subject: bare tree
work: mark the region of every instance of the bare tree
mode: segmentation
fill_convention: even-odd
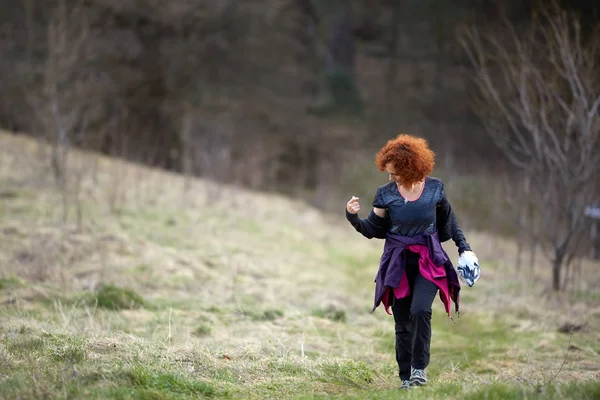
[[[47,40],[46,57],[39,73],[41,84],[38,88],[34,88],[27,94],[39,123],[40,128],[51,149],[51,168],[56,182],[62,196],[63,220],[67,221],[71,194],[75,201],[78,227],[82,218],[80,191],[83,170],[79,167],[71,168],[73,175],[68,177],[68,157],[70,148],[75,144],[81,144],[88,130],[92,130],[91,125],[95,125],[94,129],[98,129],[98,122],[101,118],[103,99],[99,94],[99,88],[107,86],[102,74],[92,68],[91,64],[95,55],[93,46],[94,38],[93,32],[90,28],[84,8],[80,5],[67,4],[67,0],[59,0],[54,10],[47,28]],[[72,189],[77,193],[71,193]]]
[[[530,198],[540,225],[535,232],[533,223],[521,224],[520,228],[539,238],[539,242],[552,264],[552,288],[559,291],[563,286],[561,271],[577,256],[579,240],[587,228],[584,209],[598,193],[600,164],[600,120],[598,110],[600,103],[600,76],[597,72],[599,42],[592,37],[585,38],[578,16],[560,8],[555,2],[535,12],[528,26],[520,27],[505,21],[505,32],[508,37],[501,37],[497,33],[486,35],[474,26],[461,31],[459,39],[474,68],[477,97],[474,106],[493,142],[501,149],[509,162],[520,171],[525,178],[531,177]]]

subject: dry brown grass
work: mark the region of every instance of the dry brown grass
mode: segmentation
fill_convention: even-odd
[[[0,300],[6,309],[0,314],[1,330],[8,339],[0,348],[0,365],[26,364],[28,359],[15,350],[15,340],[43,332],[77,338],[84,344],[59,347],[85,356],[84,369],[105,368],[105,382],[121,382],[113,375],[117,360],[128,365],[160,366],[227,391],[254,398],[269,396],[286,398],[305,393],[362,393],[394,388],[393,320],[381,310],[369,315],[372,300],[373,280],[383,242],[361,238],[340,215],[325,215],[300,201],[195,179],[186,193],[182,176],[84,152],[73,152],[70,160],[82,177],[81,192],[68,193],[72,206],[67,223],[62,222],[59,207],[61,194],[56,191],[36,143],[25,137],[0,134],[0,241],[2,245],[0,253]],[[551,280],[541,259],[532,279],[517,276],[512,265],[514,247],[510,242],[468,231],[468,239],[482,261],[483,276],[474,288],[463,287],[462,315],[455,326],[444,317],[441,303],[435,302],[431,377],[440,385],[470,382],[456,396],[495,382],[519,382],[533,385],[547,383],[563,362],[570,335],[556,331],[566,323],[582,327],[572,334],[567,360],[553,382],[592,381],[600,379],[600,316],[599,287],[591,285],[599,264],[586,262],[581,276],[590,278],[581,292],[555,295],[545,290]],[[99,307],[90,296],[105,283],[135,290],[147,302],[144,307],[112,311]],[[81,229],[77,229],[74,214],[76,194],[80,196],[83,213]],[[325,318],[327,307],[338,311],[339,320]],[[117,396],[94,391],[93,384],[87,396]],[[446,250],[456,259],[454,244],[445,243]]]

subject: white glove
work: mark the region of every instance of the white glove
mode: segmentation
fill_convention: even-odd
[[[457,273],[461,280],[471,288],[480,277],[480,268],[478,263],[478,259],[474,252],[470,251],[465,251],[460,255],[457,268]]]

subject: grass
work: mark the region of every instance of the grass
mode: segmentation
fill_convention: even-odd
[[[597,301],[600,291],[593,285],[597,263],[584,264],[584,282],[573,292],[554,296],[547,291],[547,273],[541,263],[530,280],[516,275],[511,267],[511,244],[482,233],[466,232],[482,263],[483,276],[474,288],[463,288],[460,319],[448,320],[438,299],[434,305],[431,365],[427,368],[431,385],[408,392],[399,391],[395,361],[393,319],[380,309],[371,315],[373,280],[383,242],[361,238],[341,216],[328,216],[298,201],[194,179],[186,192],[183,177],[85,153],[72,153],[72,167],[83,175],[80,193],[83,225],[76,226],[77,192],[68,193],[68,213],[65,220],[61,210],[62,194],[56,190],[35,142],[24,138],[0,134],[0,397],[8,399],[45,398],[118,399],[392,399],[396,398],[493,399],[517,398],[554,399],[593,399],[600,394],[600,309]],[[454,257],[456,251],[446,242],[447,251]],[[565,325],[578,327],[572,333],[564,330]]]
[[[337,309],[333,306],[329,306],[328,308],[320,308],[312,310],[312,315],[318,317],[330,319],[330,320],[344,323],[347,322],[347,317],[346,312],[342,309]]]
[[[492,383],[472,391],[458,383],[448,383],[433,387],[427,387],[405,391],[384,391],[377,393],[366,393],[359,396],[340,396],[335,398],[348,400],[353,399],[381,400],[408,399],[457,398],[472,400],[484,399],[489,400],[520,400],[525,399],[548,400],[571,399],[585,399],[590,400],[597,399],[600,394],[600,382],[588,382],[581,384],[576,384],[537,386],[502,383]],[[295,400],[311,400],[326,399],[330,396],[313,396],[298,396]]]

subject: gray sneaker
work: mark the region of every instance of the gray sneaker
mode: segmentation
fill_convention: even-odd
[[[411,387],[411,381],[409,380],[403,380],[402,382],[401,389],[410,389]]]
[[[413,385],[423,385],[427,384],[427,380],[426,373],[425,369],[416,369],[411,367],[411,371],[410,384]]]

